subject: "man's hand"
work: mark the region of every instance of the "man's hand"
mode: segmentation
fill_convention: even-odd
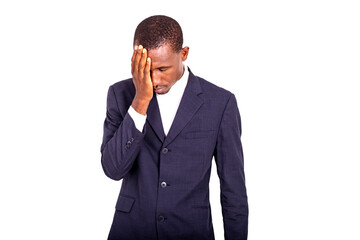
[[[132,62],[131,68],[132,68],[133,83],[134,83],[136,89],[136,93],[132,103],[132,107],[139,113],[146,116],[147,109],[150,102],[153,96],[153,87],[151,79],[150,74],[151,59],[147,55],[147,50],[140,45],[135,47],[133,55],[131,60]]]

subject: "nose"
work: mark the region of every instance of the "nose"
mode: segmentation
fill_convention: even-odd
[[[151,72],[151,79],[154,87],[160,84],[161,80],[160,82],[160,76],[157,74],[153,72]]]

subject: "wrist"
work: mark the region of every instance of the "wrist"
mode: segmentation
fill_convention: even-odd
[[[137,112],[143,115],[146,115],[147,109],[150,102],[150,100],[140,98],[136,96],[135,96],[131,105],[134,109]]]

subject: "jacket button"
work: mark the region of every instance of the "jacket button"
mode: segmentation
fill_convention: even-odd
[[[168,185],[167,184],[166,182],[161,182],[161,187],[164,188]]]
[[[165,218],[164,217],[160,215],[159,217],[158,215],[158,220],[159,222],[163,222]]]
[[[166,154],[168,151],[168,149],[167,148],[163,148],[162,151],[162,153]]]

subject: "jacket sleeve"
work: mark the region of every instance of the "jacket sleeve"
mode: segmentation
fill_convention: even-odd
[[[241,134],[241,121],[239,112],[234,94],[231,94],[224,111],[220,125],[214,155],[217,168],[217,171],[220,181],[221,202],[225,237],[226,240],[247,240],[248,224],[248,206],[246,189],[245,184],[244,165],[242,145],[240,140]]]
[[[124,103],[117,101],[113,87],[111,85],[108,91],[107,102],[106,118],[104,122],[104,128],[103,141],[101,145],[101,161],[104,172],[109,178],[116,180],[122,179],[130,170],[140,150],[140,146],[145,135],[137,129],[133,120],[127,111],[125,112],[121,112],[119,106],[123,106]]]

